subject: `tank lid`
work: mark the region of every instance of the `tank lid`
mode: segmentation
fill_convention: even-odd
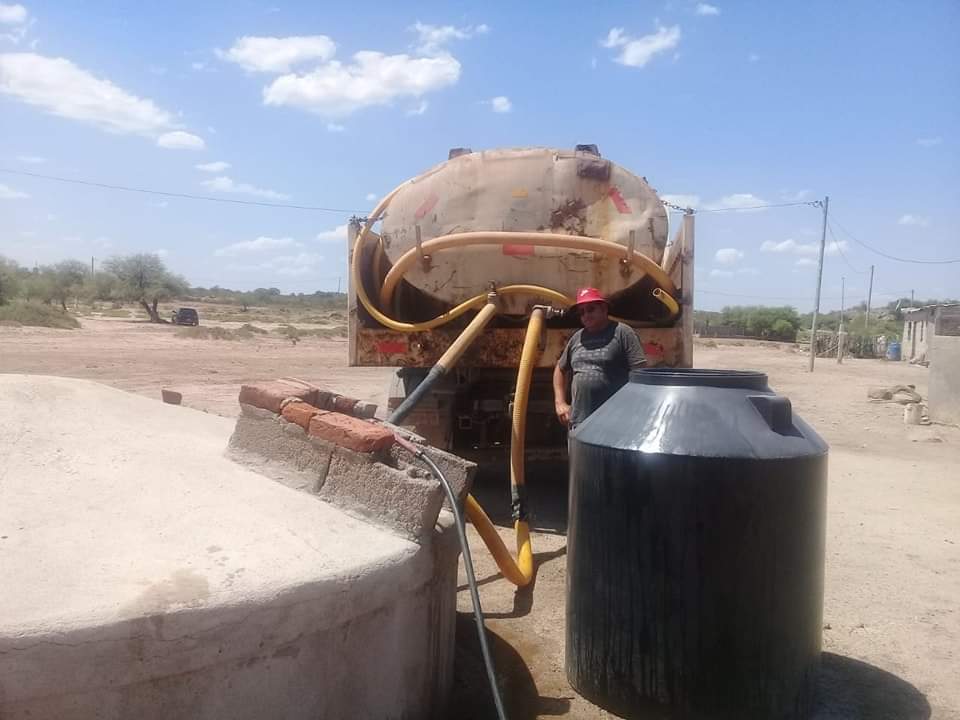
[[[634,371],[630,375],[630,382],[651,385],[678,386],[705,386],[725,388],[737,388],[764,391],[769,390],[767,374],[756,371],[729,370],[691,368],[652,368]]]

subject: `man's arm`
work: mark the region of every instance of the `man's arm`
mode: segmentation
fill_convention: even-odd
[[[553,380],[553,385],[555,400],[555,409],[557,416],[561,423],[568,426],[570,422],[571,407],[568,401],[566,389],[568,382],[568,378],[569,370],[565,370],[561,368],[561,363],[560,362],[554,367]]]
[[[622,345],[626,358],[629,370],[635,370],[643,368],[647,363],[644,351],[639,339],[633,329],[628,326],[621,324],[621,339]]]

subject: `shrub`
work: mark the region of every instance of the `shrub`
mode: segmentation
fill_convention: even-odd
[[[23,326],[44,327],[59,329],[74,329],[79,328],[80,324],[75,317],[56,308],[43,304],[21,301],[16,301],[11,304],[0,306],[0,320],[9,323],[18,323]]]

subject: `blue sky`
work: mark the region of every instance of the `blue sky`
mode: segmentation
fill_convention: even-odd
[[[444,159],[449,147],[554,146],[596,142],[605,156],[648,178],[662,196],[697,205],[697,306],[713,310],[728,304],[792,304],[805,311],[811,308],[821,213],[809,206],[708,213],[711,208],[815,200],[829,193],[835,238],[826,259],[823,306],[839,307],[841,276],[845,276],[849,303],[865,298],[868,266],[876,264],[875,305],[915,288],[918,296],[960,296],[960,265],[899,264],[867,251],[853,237],[891,255],[922,259],[960,258],[960,5],[956,2],[768,2],[496,3],[129,3],[64,1],[0,3],[0,168],[182,193],[363,211],[398,183]],[[345,272],[344,214],[204,202],[97,189],[0,171],[0,253],[25,264],[154,250],[193,284],[306,292],[335,288]]]

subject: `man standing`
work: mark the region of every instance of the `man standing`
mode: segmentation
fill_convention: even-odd
[[[574,307],[583,327],[570,338],[554,370],[553,381],[557,418],[572,430],[598,408],[628,381],[630,371],[639,369],[647,363],[640,341],[628,325],[610,320],[608,300],[595,288],[584,288],[578,291]],[[568,403],[566,387],[572,384],[572,401]]]

